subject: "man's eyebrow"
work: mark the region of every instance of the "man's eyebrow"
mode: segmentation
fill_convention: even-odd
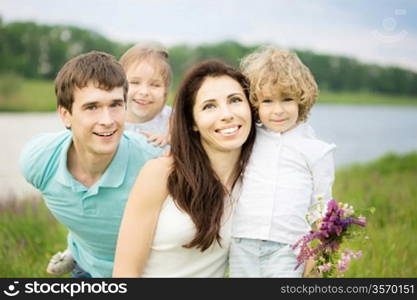
[[[87,102],[82,105],[82,107],[86,107],[91,105],[95,105],[99,102],[97,101],[90,101],[92,102]]]

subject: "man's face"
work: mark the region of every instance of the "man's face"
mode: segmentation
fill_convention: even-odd
[[[123,135],[125,116],[125,106],[123,98],[123,87],[117,87],[109,91],[104,90],[96,87],[93,83],[89,83],[86,87],[74,90],[74,101],[72,107],[72,113],[62,107],[58,108],[66,127],[71,127],[73,135],[73,141],[76,151],[82,155],[105,156],[109,155],[112,156],[116,152],[122,133]]]

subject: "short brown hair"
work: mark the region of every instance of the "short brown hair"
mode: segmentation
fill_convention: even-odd
[[[258,107],[259,101],[256,96],[265,88],[285,94],[296,98],[299,108],[299,115],[297,121],[301,122],[306,120],[310,111],[318,96],[318,87],[316,82],[308,67],[304,65],[298,57],[296,53],[286,50],[278,49],[268,46],[260,49],[250,54],[242,59],[241,64],[242,71],[248,78],[250,82],[250,99],[253,105]]]
[[[73,58],[64,64],[55,79],[55,92],[57,99],[57,106],[65,107],[71,114],[74,100],[73,95],[76,88],[80,89],[87,86],[91,81],[98,88],[106,90],[111,90],[116,87],[123,87],[124,93],[124,99],[126,102],[126,98],[128,89],[128,83],[122,67],[113,56],[107,53],[96,51],[92,51]]]
[[[142,62],[145,61],[150,63],[156,67],[163,78],[166,89],[167,90],[169,89],[171,84],[172,78],[172,71],[169,63],[168,56],[169,58],[168,51],[161,44],[153,42],[142,43],[138,44],[128,49],[121,57],[119,61],[126,73],[130,67],[137,65]]]

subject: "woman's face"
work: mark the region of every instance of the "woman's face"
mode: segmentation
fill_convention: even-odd
[[[240,151],[241,147],[247,139],[252,125],[251,112],[250,106],[242,87],[237,81],[227,75],[216,77],[209,77],[205,78],[201,86],[197,92],[193,110],[194,123],[193,130],[199,131],[202,145],[207,152],[219,151],[221,152],[236,151]]]

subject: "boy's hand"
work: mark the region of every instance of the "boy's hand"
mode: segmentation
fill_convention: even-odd
[[[152,143],[155,146],[163,147],[170,143],[170,135],[168,134],[154,134],[150,132],[142,130],[139,130],[138,132],[146,136],[147,138],[148,143]]]
[[[303,276],[305,278],[319,278],[320,276],[315,269],[315,262],[311,257],[310,260],[309,258],[305,264],[305,266]]]

